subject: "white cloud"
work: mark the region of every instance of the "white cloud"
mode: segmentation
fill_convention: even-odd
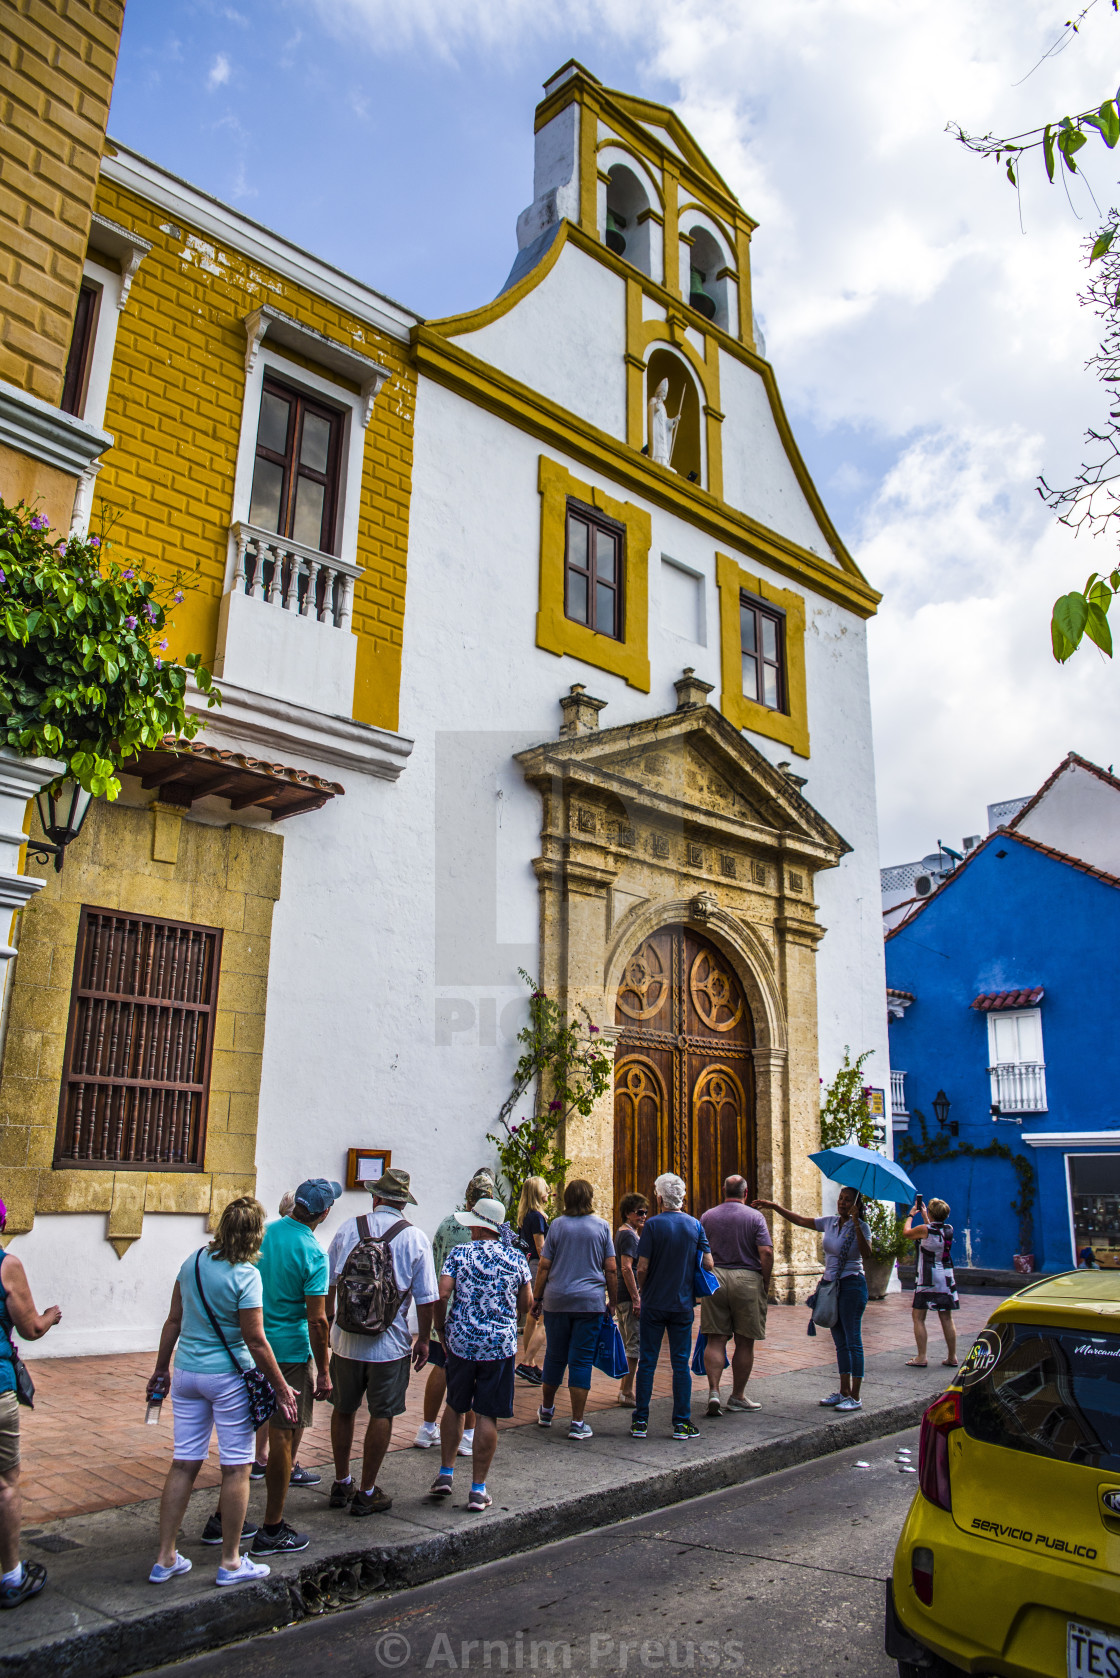
[[[987,802],[1034,788],[1070,747],[1107,762],[1119,757],[1120,673],[1089,650],[1061,670],[1049,659],[1048,620],[1051,600],[1105,558],[1055,524],[1033,492],[1039,470],[1059,482],[1075,467],[1085,426],[1104,411],[1102,394],[1083,364],[1094,348],[1093,321],[1078,305],[1082,240],[1096,214],[1077,180],[1070,184],[1080,223],[1032,157],[1024,168],[1023,220],[1002,169],[969,155],[944,132],[951,118],[973,130],[1012,133],[1096,101],[1118,81],[1120,32],[1109,8],[1097,8],[1070,49],[1015,87],[1053,39],[1063,19],[1043,0],[792,0],[565,0],[416,0],[403,14],[392,0],[304,0],[325,28],[359,37],[376,53],[497,51],[547,71],[574,53],[595,70],[597,40],[639,62],[634,91],[675,89],[674,106],[760,226],[752,241],[754,296],[788,408],[823,430],[844,423],[857,439],[833,488],[851,495],[867,473],[867,496],[849,539],[859,561],[886,598],[870,637],[884,861],[924,853],[936,839],[979,830]],[[1102,206],[1114,199],[1115,160],[1094,144],[1081,154]],[[859,437],[877,461],[901,454],[887,472],[860,459]]]
[[[207,77],[207,85],[209,89],[214,90],[229,83],[231,73],[231,65],[228,56],[224,53],[218,53],[215,58]]]

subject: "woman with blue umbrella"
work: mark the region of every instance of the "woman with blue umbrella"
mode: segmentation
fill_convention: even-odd
[[[836,1350],[840,1387],[819,1402],[844,1412],[862,1409],[860,1394],[864,1369],[861,1323],[869,1298],[863,1263],[872,1259],[869,1225],[862,1219],[862,1197],[856,1189],[845,1185],[839,1191],[836,1215],[817,1217],[803,1216],[772,1201],[760,1199],[751,1202],[758,1209],[771,1210],[798,1227],[822,1232],[825,1257],[824,1280],[837,1282],[837,1321],[831,1330]]]

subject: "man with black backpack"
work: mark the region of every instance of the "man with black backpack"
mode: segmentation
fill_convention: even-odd
[[[343,1224],[330,1244],[327,1315],[334,1320],[331,1332],[332,1436],[335,1476],[330,1495],[330,1508],[347,1509],[356,1517],[389,1510],[392,1500],[375,1482],[391,1441],[393,1418],[404,1412],[410,1369],[421,1370],[427,1363],[433,1308],[439,1293],[429,1239],[402,1216],[404,1206],[417,1203],[409,1190],[409,1173],[393,1168],[371,1185],[372,1212]],[[357,1412],[364,1398],[369,1411],[359,1488],[354,1486],[350,1472]],[[417,1307],[417,1332],[414,1344],[407,1325],[410,1302]]]

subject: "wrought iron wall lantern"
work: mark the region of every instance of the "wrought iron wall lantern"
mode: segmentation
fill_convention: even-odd
[[[72,778],[66,778],[35,796],[40,824],[46,839],[27,838],[28,853],[44,864],[53,856],[55,871],[62,871],[65,848],[78,837],[94,796]]]
[[[959,1136],[959,1122],[955,1120],[950,1122],[948,1118],[951,1104],[943,1088],[939,1090],[932,1104],[939,1128],[943,1130],[948,1129],[950,1135]]]

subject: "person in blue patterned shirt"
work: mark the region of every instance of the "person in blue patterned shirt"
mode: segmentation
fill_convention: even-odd
[[[493,1503],[485,1482],[497,1445],[497,1419],[512,1417],[518,1313],[527,1311],[531,1302],[530,1272],[523,1252],[501,1238],[507,1210],[497,1199],[481,1198],[467,1211],[455,1215],[470,1232],[471,1242],[450,1247],[442,1265],[435,1319],[446,1354],[447,1398],[440,1429],[442,1466],[430,1489],[432,1497],[448,1497],[452,1494],[454,1466],[466,1414],[473,1410],[476,1418],[472,1453],[473,1475],[467,1509],[481,1512]]]

